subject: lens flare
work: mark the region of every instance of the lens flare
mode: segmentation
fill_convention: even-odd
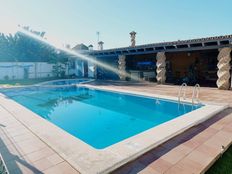
[[[26,30],[20,27],[19,28],[19,32],[20,32],[39,41],[50,46],[51,46],[56,49],[61,50],[69,54],[86,61],[93,63],[95,65],[99,66],[117,74],[118,75],[120,73],[118,69],[111,66],[102,62],[101,62],[94,57],[93,56],[85,55],[76,51],[71,50],[67,48],[61,46],[57,44],[49,42],[49,41]],[[132,77],[129,73],[126,72],[124,73],[120,72],[126,77],[128,77],[132,79],[132,80],[139,81],[144,81],[141,79],[136,77]]]

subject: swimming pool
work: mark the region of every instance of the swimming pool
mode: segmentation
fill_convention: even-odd
[[[91,146],[97,149],[102,149],[117,143],[166,122],[197,109],[203,106],[193,106],[190,104],[179,104],[175,101],[163,99],[153,98],[143,96],[92,89],[84,87],[73,87],[53,88],[34,87],[18,89],[6,89],[3,93],[22,105],[26,107],[40,116],[61,128],[70,134],[76,137]]]

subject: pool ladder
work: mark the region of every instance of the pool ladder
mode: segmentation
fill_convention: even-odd
[[[181,103],[181,98],[183,98],[183,100],[186,100],[186,93],[187,85],[188,84],[184,83],[180,86],[178,94],[178,102]]]
[[[196,104],[201,104],[200,103],[199,97],[200,89],[200,85],[198,84],[196,84],[193,89],[192,96],[192,105],[194,105],[195,103],[196,100]]]
[[[200,104],[199,95],[200,90],[200,86],[201,85],[197,84],[193,87],[192,96],[192,105],[199,104]],[[182,103],[181,99],[186,100],[186,95],[187,85],[188,84],[184,83],[180,86],[178,94],[178,102],[181,103]]]

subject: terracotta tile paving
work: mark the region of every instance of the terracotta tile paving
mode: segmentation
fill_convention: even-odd
[[[218,123],[211,120],[207,121],[212,124],[207,123],[208,127],[205,127],[205,129],[202,129],[203,125],[199,125],[199,130],[197,131],[198,125],[194,129],[194,134],[193,132],[193,128],[178,136],[172,139],[160,146],[152,150],[136,160],[136,163],[144,164],[144,168],[140,169],[140,171],[133,172],[129,172],[130,174],[135,173],[143,173],[148,167],[150,172],[151,171],[155,173],[193,173],[200,173],[208,168],[215,160],[220,154],[222,149],[222,145],[227,147],[231,144],[232,140],[232,132],[231,123],[227,123],[228,118],[232,119],[232,109],[228,109],[220,113],[215,116],[218,119],[223,120],[224,124],[222,128],[217,130],[210,127]],[[133,168],[136,164],[133,165],[134,161],[122,167],[117,170],[117,174],[118,173],[122,172],[129,166]],[[188,136],[183,136],[186,134]],[[230,114],[227,112],[230,111]]]
[[[172,174],[191,173],[203,173],[211,165],[220,154],[222,150],[222,145],[226,148],[232,143],[232,109],[229,108],[213,117],[213,118],[188,130],[182,134],[155,148],[133,161],[123,166],[112,173],[123,174],[133,174],[137,173],[144,174],[155,174],[168,173]],[[11,173],[26,173],[67,174],[79,173],[52,149],[33,134],[5,111],[0,107],[1,114],[0,115],[1,120],[0,125],[0,151]],[[156,94],[172,96],[176,97],[178,92],[178,86],[174,86],[150,84],[146,84],[110,82],[105,82],[101,81],[94,84],[98,86],[110,89],[144,92]],[[205,102],[228,103],[232,106],[232,102],[231,91],[222,91],[211,88],[201,88],[200,100]],[[187,96],[191,97],[192,88],[189,87],[187,91]]]
[[[67,162],[63,162],[61,163],[60,163],[56,165],[53,167],[48,168],[47,170],[43,171],[43,173],[48,174],[75,174],[78,172],[72,168]]]
[[[152,150],[135,160],[123,166],[112,173],[116,173],[133,174],[137,173],[146,174],[146,173],[155,174],[160,173],[181,174],[192,173],[190,174],[200,173],[204,173],[220,155],[222,151],[222,145],[227,148],[232,142],[232,109],[230,108],[218,114],[209,120],[196,126],[177,136],[165,143]],[[105,82],[98,82],[93,84],[106,89],[117,90],[121,89],[131,91],[145,92],[153,94],[166,95],[176,97],[179,87],[177,86],[173,86],[149,84],[134,84],[114,83],[113,85],[105,84]],[[200,97],[201,101],[212,103],[226,103],[232,106],[232,91],[223,91],[212,88],[201,88]],[[192,88],[190,86],[187,90],[187,97],[191,97]]]
[[[155,83],[140,83],[132,82],[128,83],[128,82],[108,81],[99,81],[91,83],[93,84],[93,85],[110,89],[116,89],[121,90],[119,89],[127,90],[145,92],[149,93],[154,94],[164,95],[177,97],[179,88],[179,86],[171,85],[158,85]],[[230,90],[219,90],[216,88],[201,87],[200,92],[200,96],[199,96],[201,101],[215,102],[218,103],[229,103],[232,107],[232,96],[231,98],[232,91]],[[186,96],[191,99],[192,91],[193,87],[189,86],[186,91]]]
[[[62,158],[52,149],[45,143],[42,141],[25,127],[21,124],[5,110],[0,105],[0,152],[3,157],[8,169],[10,174],[44,174],[49,173],[76,174],[80,173],[71,167],[69,163],[68,163]]]

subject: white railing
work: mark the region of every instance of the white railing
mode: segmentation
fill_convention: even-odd
[[[3,174],[9,174],[8,170],[4,161],[0,153],[0,173]]]
[[[199,96],[200,90],[200,86],[201,85],[197,84],[193,87],[192,94],[192,106],[197,105],[201,104],[200,103]],[[184,83],[180,86],[178,94],[178,101],[179,105],[181,102],[183,105],[182,100],[186,100],[186,95],[187,85],[188,84]]]
[[[186,93],[187,85],[188,84],[184,83],[180,86],[178,94],[178,102],[180,103],[181,102],[181,98],[183,98],[183,100],[186,100]]]
[[[197,103],[195,104],[199,104],[200,102],[199,97],[200,89],[200,85],[198,84],[196,84],[193,89],[192,96],[192,105],[194,105],[196,100]]]

